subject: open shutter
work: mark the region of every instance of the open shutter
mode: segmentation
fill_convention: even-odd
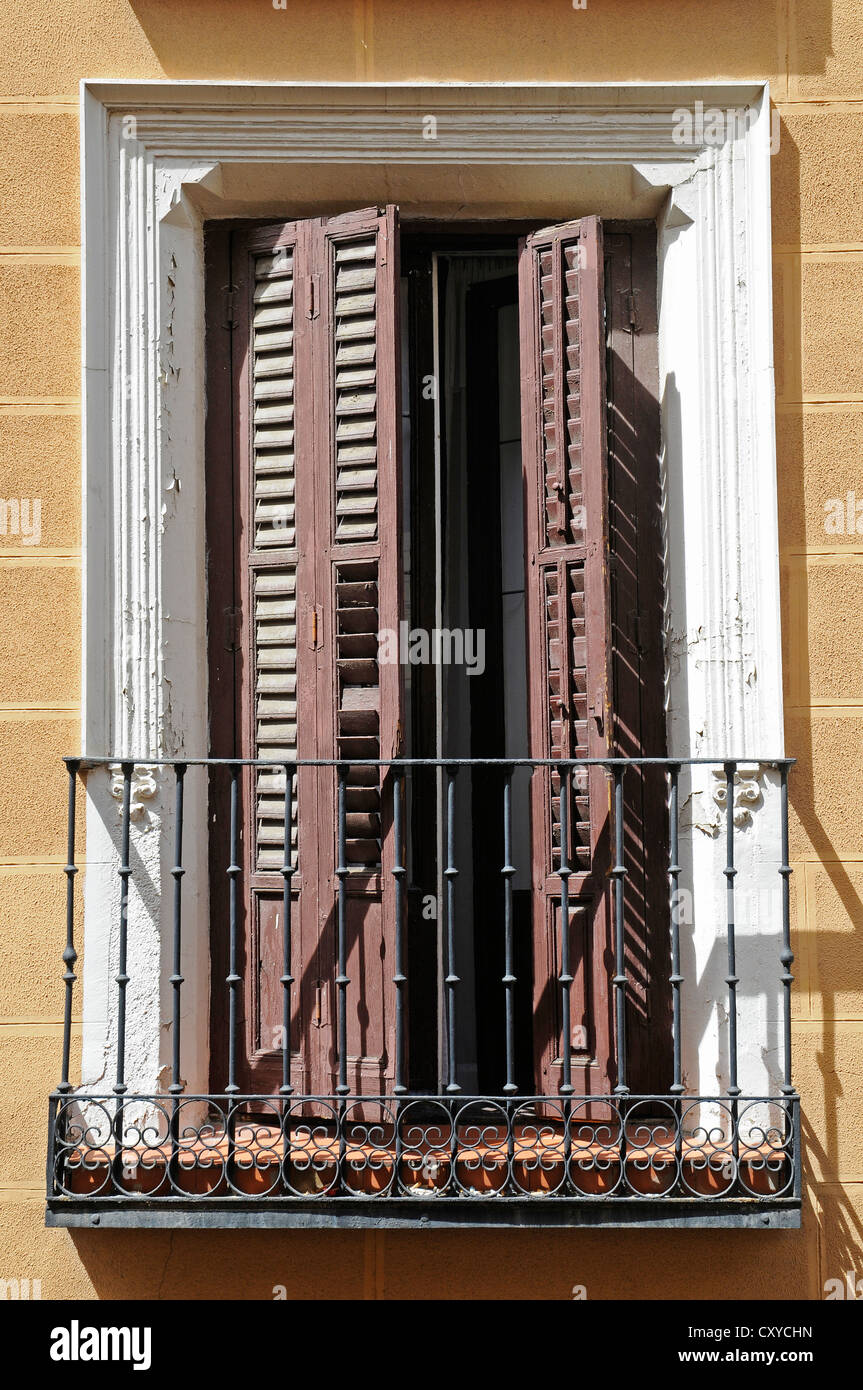
[[[369,208],[314,224],[309,268],[317,297],[312,325],[315,359],[316,584],[318,623],[318,757],[347,759],[387,759],[401,754],[402,676],[398,663],[378,663],[378,632],[398,630],[401,608],[400,434],[398,348],[399,269],[396,208]],[[392,825],[392,776],[384,769],[353,766],[346,787],[347,936],[347,1037],[348,1083],[355,1093],[380,1094],[392,1084],[394,1063],[394,938],[395,932]],[[337,801],[335,776],[328,770],[319,777],[319,963],[329,1018],[336,1018],[337,897]],[[334,1032],[322,1037],[321,1074],[331,1092],[339,1079]]]
[[[211,711],[213,753],[244,758],[278,759],[286,764],[315,755],[314,720],[316,689],[314,653],[307,640],[314,603],[315,486],[305,464],[310,439],[313,359],[305,307],[304,265],[308,258],[309,224],[296,222],[234,232],[231,236],[225,326],[230,329],[232,426],[231,457],[234,582],[230,629],[236,653],[232,708]],[[282,868],[286,833],[290,839],[293,866],[291,928],[293,986],[291,1044],[292,1083],[298,1092],[310,1084],[316,1070],[315,973],[308,968],[317,951],[317,850],[313,835],[317,789],[315,776],[304,768],[292,779],[292,824],[285,826],[285,773],[280,769],[245,769],[242,778],[242,951],[244,1048],[238,1060],[240,1088],[274,1092],[282,1081],[283,969],[284,916]],[[210,525],[208,541],[211,572],[227,565],[230,548]],[[222,830],[216,886],[224,882],[229,811],[226,797],[221,802]],[[215,899],[217,914],[227,907]]]
[[[290,760],[298,757],[297,726],[297,588],[299,553],[297,548],[294,324],[298,229],[288,226],[273,246],[254,247],[251,254],[252,301],[249,351],[246,364],[251,400],[251,473],[248,505],[249,633],[251,649],[254,689],[250,709],[249,741],[256,757]],[[254,870],[278,872],[283,862],[284,826],[284,777],[263,770],[257,776],[254,839]],[[296,863],[297,799],[293,797],[292,844]]]
[[[535,232],[520,245],[519,274],[522,368],[522,451],[525,488],[530,756],[552,759],[607,756],[609,719],[610,631],[602,232],[598,219],[588,218]],[[572,774],[568,806],[570,887],[569,957],[572,976],[570,1038],[562,1041],[560,991],[548,985],[560,976],[561,779],[556,770],[538,772],[532,779],[533,894],[536,1066],[544,1091],[556,1093],[562,1080],[562,1047],[569,1045],[575,1092],[591,1093],[606,1088],[611,1054],[607,959],[609,920],[606,887],[609,828],[608,786],[602,769]]]
[[[378,631],[399,626],[401,592],[397,338],[398,245],[395,208],[226,233],[208,271],[212,320],[226,288],[227,351],[211,322],[209,356],[230,391],[231,409],[211,401],[207,459],[215,500],[208,497],[213,753],[228,757],[292,760],[389,758],[400,752],[401,667],[378,664]],[[266,1093],[281,1085],[284,952],[283,864],[285,832],[290,836],[293,877],[291,1079],[295,1092],[330,1095],[338,1072],[337,814],[334,770],[304,767],[293,782],[291,826],[284,821],[285,777],[280,769],[245,770],[242,783],[244,1036],[240,1087]],[[352,768],[347,789],[348,932],[347,1049],[352,1090],[385,1091],[394,1063],[394,903],[391,782],[378,768]],[[225,934],[228,805],[224,786],[215,796],[214,905],[217,978],[227,949]],[[225,610],[225,644],[213,626],[213,598]],[[226,1047],[225,1020],[214,1017],[218,1054]],[[223,1085],[220,1056],[214,1056],[214,1085]]]
[[[651,223],[608,232],[604,239],[607,362],[609,529],[611,573],[613,751],[618,757],[664,757],[667,752],[665,723],[663,551],[658,364],[657,360],[656,233]],[[629,768],[623,784],[626,874],[624,891],[625,957],[627,981],[627,1080],[633,1092],[663,1094],[673,1077],[669,936],[668,811],[665,771],[658,767]]]

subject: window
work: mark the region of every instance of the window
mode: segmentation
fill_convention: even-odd
[[[514,778],[508,857],[501,813],[506,771],[498,764],[463,770],[447,850],[444,770],[414,767],[406,787],[404,843],[409,1016],[402,1074],[396,1078],[396,900],[392,773],[375,763],[389,759],[570,759],[664,755],[654,229],[644,224],[605,232],[595,217],[542,229],[402,230],[393,206],[288,224],[209,226],[208,582],[212,757],[300,762],[291,792],[292,1084],[305,1094],[334,1095],[339,1084],[337,961],[337,775],[313,760],[345,759],[348,1085],[352,1094],[388,1095],[397,1083],[433,1093],[448,1080],[467,1094],[558,1093],[562,1082],[560,824],[568,823],[570,991],[568,1081],[579,1094],[607,1093],[615,1078],[614,1024],[606,964],[613,953],[608,783],[601,766],[574,775],[564,817],[558,768],[520,769]],[[237,1083],[242,1091],[275,1093],[282,1075],[285,772],[247,768],[242,781],[244,1046]],[[665,781],[641,768],[627,781],[626,897],[630,1074],[637,1090],[663,1092],[670,1085]],[[227,778],[212,779],[214,974],[228,961]],[[511,859],[512,991],[505,999],[501,865]],[[458,863],[459,912],[453,941],[447,942],[446,868]],[[224,991],[213,991],[215,1038],[228,1030]],[[212,1087],[224,1087],[226,1048],[214,1046]],[[509,1057],[506,1008],[514,1013]]]
[[[442,139],[418,146],[428,88],[85,83],[85,749],[70,761],[67,963],[75,961],[76,786],[86,804],[84,1040],[80,1073],[73,1071],[72,1022],[80,1003],[74,965],[67,970],[61,1079],[50,1100],[49,1224],[399,1224],[422,1217],[436,1224],[630,1222],[798,1225],[800,1202],[799,1106],[790,1071],[788,769],[782,750],[770,302],[769,99],[761,85],[688,87],[684,96],[740,110],[722,145],[682,147],[672,138],[679,88],[455,87],[436,92]],[[452,752],[442,737],[459,730],[470,752],[504,746],[511,766],[526,724],[551,739],[553,686],[519,675],[531,661],[548,677],[550,592],[514,571],[518,505],[511,488],[519,432],[541,534],[539,393],[519,430],[511,406],[538,368],[533,355],[513,388],[513,344],[530,320],[511,300],[519,241],[600,200],[603,214],[652,219],[657,238],[603,223],[606,341],[588,341],[606,375],[607,528],[594,538],[607,553],[605,689],[585,682],[588,735],[624,752],[651,747],[660,666],[667,709],[668,862],[661,895],[650,870],[667,827],[640,759],[614,764],[598,805],[590,786],[547,786],[533,819],[505,765],[427,771],[352,755],[373,776],[344,784],[298,755],[303,740],[336,753],[344,745]],[[302,186],[304,217],[380,197],[381,171],[410,218],[445,216],[446,224],[402,227],[399,305],[375,288],[375,312],[402,318],[386,379],[404,402],[392,443],[403,464],[345,489],[345,510],[329,505],[336,460],[311,502],[331,530],[311,556],[314,608],[289,620],[304,559],[300,482],[325,458],[313,428],[311,471],[296,472],[296,557],[287,539],[288,495],[277,447],[267,540],[240,559],[254,521],[251,435],[244,465],[234,444],[242,401],[231,368],[243,354],[229,240],[203,235],[206,217],[240,240],[250,225],[226,222]],[[260,578],[267,657],[258,674],[286,678],[285,649],[311,671],[315,721],[296,720],[298,785],[259,786],[240,756],[258,737],[248,659],[254,578]],[[483,677],[412,664],[365,681],[362,649],[385,605],[412,624],[484,625],[501,636]],[[550,936],[526,928],[523,866],[567,819],[572,832],[586,791],[589,871],[602,885],[593,981],[581,958],[577,861],[558,864],[545,888],[544,910],[571,921],[555,960]],[[334,339],[321,343],[320,249],[382,229],[377,208],[367,224],[293,223],[313,290],[312,317],[296,320],[323,445],[335,448]],[[661,402],[662,586],[656,579],[658,502],[631,482],[656,476],[657,399]],[[399,531],[383,528],[379,488],[395,479],[403,566],[389,564]],[[535,1046],[544,1009],[570,1044],[544,1059]],[[358,916],[387,954],[387,969],[356,953]],[[338,539],[336,517],[367,525],[373,500],[378,538]],[[298,1035],[277,1059],[287,1013],[314,1034],[304,1060]],[[543,218],[540,224],[472,227],[460,219],[500,214]],[[270,856],[283,819],[298,835],[281,871]],[[482,896],[480,854],[495,870],[497,909]],[[419,406],[429,374],[440,379],[436,419]],[[266,736],[290,737],[274,690]],[[314,949],[298,899],[318,899]],[[486,252],[510,261],[505,275],[479,273]],[[317,819],[312,863],[303,849],[305,811]],[[542,997],[540,947],[558,972]],[[689,907],[669,915],[666,893],[676,883]],[[462,414],[452,373],[463,338]],[[578,560],[563,545],[536,566]],[[658,300],[658,387],[650,312]],[[630,267],[615,254],[617,235],[630,238]],[[636,471],[632,445],[645,444],[652,461]],[[302,1098],[305,1085],[325,1086],[329,1101]],[[219,773],[202,750],[229,749]],[[532,621],[542,640],[515,650]],[[672,1066],[664,1062],[670,989]],[[431,930],[422,911],[430,895],[439,913]],[[335,598],[333,561],[349,569]],[[471,532],[455,544],[453,510]]]

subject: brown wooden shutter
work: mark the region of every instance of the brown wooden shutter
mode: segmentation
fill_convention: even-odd
[[[401,721],[401,667],[378,664],[378,630],[399,627],[401,589],[397,332],[398,254],[396,209],[375,209],[334,217],[233,232],[228,259],[227,281],[231,292],[230,411],[213,401],[212,420],[234,425],[229,460],[210,430],[209,477],[233,476],[232,502],[208,507],[210,593],[221,595],[237,640],[231,690],[218,632],[213,635],[213,751],[224,756],[291,759],[386,758],[397,754]],[[384,1091],[392,1073],[394,933],[390,778],[376,769],[353,769],[348,786],[348,1051],[351,1088]],[[292,1078],[295,1091],[328,1095],[336,1080],[336,777],[332,769],[301,768],[296,779],[291,832],[294,864]],[[280,1085],[282,1009],[284,774],[270,769],[246,773],[243,784],[245,1047],[241,1085],[265,1092]],[[226,803],[216,798],[222,825],[213,909],[224,916]],[[232,603],[223,571],[234,567]]]
[[[292,760],[316,756],[315,721],[316,681],[314,652],[307,639],[314,606],[316,512],[314,481],[304,461],[310,456],[313,347],[306,317],[304,269],[309,253],[309,224],[297,222],[237,231],[231,238],[228,312],[231,316],[233,509],[235,581],[232,630],[238,648],[231,738],[213,722],[214,750],[244,758]],[[242,785],[244,1048],[240,1061],[241,1087],[275,1091],[281,1081],[283,934],[284,773],[279,769],[244,770]],[[295,1090],[304,1090],[315,1077],[318,1040],[314,1024],[317,1001],[313,964],[317,951],[317,848],[311,828],[316,818],[317,781],[312,771],[301,769],[292,784],[291,855],[297,871],[292,884],[293,1005],[292,1068]],[[209,540],[210,568],[227,563],[211,530]],[[227,739],[231,746],[216,748],[216,738]]]
[[[530,743],[534,758],[606,757],[610,685],[610,631],[602,228],[597,218],[586,218],[534,233],[521,244],[519,266],[522,369],[522,444],[525,487]],[[605,876],[608,865],[609,804],[606,778],[600,768],[573,777],[569,804],[570,960],[572,975],[572,1082],[577,1092],[602,1091],[608,1084],[611,1049],[608,979],[609,919]],[[531,809],[533,846],[535,1023],[537,1079],[545,1091],[556,1092],[562,1079],[560,1027],[560,883],[560,778],[554,770],[533,775]]]
[[[315,348],[315,457],[318,516],[316,535],[319,631],[318,664],[318,748],[320,757],[387,759],[401,754],[402,672],[398,663],[378,663],[378,632],[397,631],[402,613],[398,327],[399,282],[397,210],[386,206],[326,219],[313,227],[312,276],[321,298],[313,325]],[[356,1093],[379,1093],[392,1084],[394,1060],[394,916],[391,776],[384,769],[352,768],[346,792],[348,885],[348,1083]],[[329,1011],[334,1016],[337,1002],[333,985],[336,938],[336,778],[328,771],[319,780],[320,867],[319,918]],[[338,1058],[329,1032],[320,1064],[329,1091],[336,1087]]]
[[[613,751],[620,757],[663,757],[666,753],[663,617],[663,547],[660,469],[660,426],[657,344],[656,226],[641,223],[605,232],[604,243],[607,354],[609,535],[611,566],[611,614]],[[668,811],[665,773],[659,768],[629,768],[624,781],[625,851],[625,960],[627,979],[627,1074],[632,1092],[664,1094],[672,1080],[668,862]]]

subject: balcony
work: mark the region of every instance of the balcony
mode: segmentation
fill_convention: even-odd
[[[799,1098],[792,1084],[787,759],[383,760],[293,762],[69,759],[64,1035],[60,1080],[49,1101],[47,1224],[62,1226],[412,1227],[511,1226],[798,1226],[801,1198]],[[424,909],[412,876],[421,858],[416,812],[425,797],[433,801],[440,907],[424,949],[434,968],[415,969]],[[494,872],[481,879],[489,855],[472,863],[472,892],[464,891],[466,813],[497,805],[486,842],[502,849]],[[332,898],[312,917],[320,937],[310,946],[303,898],[314,890],[303,857],[312,843],[323,866],[315,883]],[[327,788],[336,822],[302,830],[305,787]],[[547,815],[550,863],[522,862],[535,815]],[[588,795],[602,808],[601,834],[579,848],[579,808]],[[250,883],[262,884],[269,924],[249,946]],[[83,1001],[77,973],[78,867],[86,876]],[[649,782],[665,814],[634,827],[632,809]],[[535,948],[540,890],[547,895],[551,933],[542,951]],[[247,855],[265,820],[268,861],[263,877]],[[378,820],[356,811],[355,788],[375,789]],[[87,803],[87,859],[75,864],[83,803]],[[374,1067],[358,1060],[359,1038],[373,1037]],[[84,1018],[83,1059],[73,1061],[78,1014]],[[635,863],[633,844],[647,845],[646,870]],[[496,1075],[477,1095],[465,1082]]]

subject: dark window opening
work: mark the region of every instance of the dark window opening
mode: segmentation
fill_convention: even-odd
[[[531,228],[399,231],[395,209],[370,209],[340,217],[266,227],[214,225],[206,236],[209,292],[208,534],[211,672],[211,752],[217,756],[308,758],[556,758],[664,755],[661,544],[658,446],[655,231],[651,226],[604,227],[591,218],[523,236]],[[461,769],[448,845],[446,768],[412,769],[406,785],[407,1084],[411,1092],[438,1093],[453,1073],[464,1094],[499,1094],[505,1071],[521,1093],[556,1093],[570,1067],[576,1092],[601,1094],[614,1084],[614,1018],[608,981],[613,957],[607,779],[599,768],[572,784],[569,811],[571,1029],[562,1040],[560,894],[562,779],[555,768],[517,770],[512,779],[511,844],[504,848],[502,768]],[[393,795],[386,774],[355,767],[346,784],[350,1009],[340,1053],[335,861],[336,780],[331,771],[299,770],[295,803],[297,1005],[290,1047],[301,1090],[332,1093],[347,1051],[351,1092],[376,1095],[393,1085]],[[663,780],[646,772],[628,774],[626,866],[627,1025],[632,1090],[662,1092],[670,1071]],[[262,1090],[278,1085],[281,988],[280,788],[277,777],[248,773],[243,783],[244,1085]],[[505,1018],[502,866],[512,863],[512,1028]],[[224,957],[227,890],[223,877],[213,886],[214,959]],[[375,661],[377,634],[396,628],[402,659],[394,670]],[[458,867],[453,960],[446,934],[450,857]],[[222,862],[229,807],[214,799],[214,864]],[[446,976],[458,975],[458,1006],[450,1050]],[[416,664],[409,656],[415,630],[439,656]],[[213,998],[214,1036],[225,1037],[224,994]]]
[[[408,604],[413,629],[443,629],[463,642],[463,663],[410,667],[411,752],[415,756],[493,758],[528,755],[525,631],[524,528],[520,435],[517,238],[451,237],[443,248],[406,234],[403,240],[403,351],[408,377],[405,461],[409,459],[410,533],[406,539]],[[500,908],[488,886],[497,883],[503,858],[502,775],[494,770],[477,770],[459,779],[454,854],[460,866],[456,950],[458,980],[472,1003],[458,1015],[458,1082],[467,1093],[491,1093],[503,1068],[500,1042],[505,1032],[499,980],[504,973],[503,944],[494,927]],[[445,898],[445,849],[438,831],[444,823],[443,778],[427,775],[426,795],[413,798],[414,840],[427,847],[416,868],[410,942],[415,1016],[411,1051],[414,1081],[435,1090],[438,1070],[447,1060],[432,1049],[442,1029],[440,984],[446,968],[442,940],[421,906]],[[514,788],[513,862],[519,1055],[517,1061],[519,1086],[531,1089],[530,829],[526,775],[518,774]]]

